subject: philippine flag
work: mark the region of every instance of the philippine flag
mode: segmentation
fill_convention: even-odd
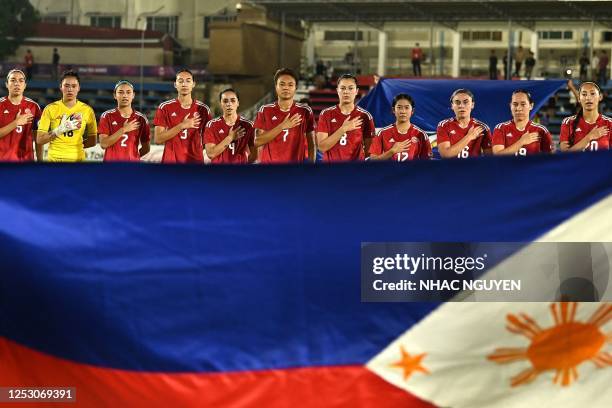
[[[364,242],[522,242],[525,251],[536,241],[595,243],[592,255],[598,264],[595,282],[598,299],[609,299],[612,221],[612,151],[539,157],[325,166],[217,167],[133,165],[3,165],[0,232],[0,388],[71,387],[76,391],[73,406],[94,407],[568,407],[608,408],[612,405],[611,304],[607,302],[361,302],[360,251]],[[508,255],[502,262],[512,262],[518,251]]]

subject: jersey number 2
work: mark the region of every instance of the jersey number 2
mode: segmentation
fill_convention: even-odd
[[[121,137],[121,141],[120,146],[123,147],[128,147],[127,144],[128,136],[127,134],[123,134]]]

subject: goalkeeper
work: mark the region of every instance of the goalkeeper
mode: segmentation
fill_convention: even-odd
[[[60,89],[62,93],[62,99],[47,105],[43,111],[38,128],[37,141],[41,146],[50,142],[47,160],[51,162],[78,162],[85,160],[85,153],[84,148],[96,145],[97,129],[96,119],[93,109],[88,105],[76,99],[80,88],[80,80],[78,74],[73,71],[67,71],[62,74],[60,85]]]

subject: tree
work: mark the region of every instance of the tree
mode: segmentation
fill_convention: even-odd
[[[8,55],[13,55],[23,40],[34,33],[34,24],[40,20],[37,12],[33,7],[28,0],[2,0],[2,12],[0,12],[0,62]]]

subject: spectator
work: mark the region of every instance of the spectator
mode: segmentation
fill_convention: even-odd
[[[413,72],[414,76],[420,77],[421,75],[421,63],[423,56],[423,52],[419,45],[419,43],[416,43],[416,46],[412,49],[411,54],[411,59],[413,67]]]
[[[495,50],[491,50],[491,54],[489,58],[489,78],[492,80],[496,80],[498,79],[498,75],[497,68],[498,59],[495,53]]]
[[[504,67],[504,79],[508,80],[511,79],[511,76],[509,72],[509,66],[511,66],[512,62],[508,63],[508,54],[505,52],[503,56],[502,60]]]
[[[34,58],[32,53],[30,49],[27,49],[24,59],[25,66],[26,70],[26,80],[28,81],[32,79],[33,74],[34,62]]]
[[[592,81],[597,81],[599,72],[599,57],[596,51],[594,51],[593,54],[591,61],[592,77]]]
[[[588,70],[590,63],[589,59],[585,51],[583,53],[579,60],[579,64],[580,68],[579,75],[580,81],[583,82],[587,80],[588,74]]]
[[[608,67],[609,59],[606,53],[606,51],[601,51],[601,55],[599,59],[599,70],[598,81],[601,87],[605,86],[607,82],[607,71]]]
[[[530,80],[532,75],[533,70],[536,63],[536,59],[534,57],[534,53],[530,51],[529,52],[528,56],[525,60],[525,75],[527,80]]]
[[[515,62],[515,74],[516,76],[520,76],[520,72],[522,65],[522,64],[525,59],[525,51],[522,46],[519,46],[514,56]]]
[[[56,81],[58,80],[59,66],[60,56],[56,47],[53,49],[52,64],[51,70],[52,78],[55,82]]]

